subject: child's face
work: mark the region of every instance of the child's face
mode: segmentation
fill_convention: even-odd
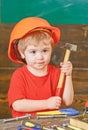
[[[24,52],[24,57],[27,63],[28,67],[36,70],[41,70],[45,68],[47,68],[45,67],[49,64],[51,56],[52,51],[52,47],[51,44],[46,44],[40,43],[37,45],[28,45]]]

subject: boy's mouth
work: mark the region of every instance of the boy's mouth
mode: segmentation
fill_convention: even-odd
[[[37,62],[38,65],[40,65],[44,64],[44,62]]]

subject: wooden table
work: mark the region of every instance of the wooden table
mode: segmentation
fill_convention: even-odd
[[[70,118],[76,118],[76,119],[81,117],[81,114],[73,117],[69,116],[71,117],[67,116],[69,117],[59,118],[50,118],[46,119],[48,118],[44,119],[38,119],[35,117],[34,117],[30,119],[26,119],[24,120],[29,120],[35,122],[44,126],[48,128],[53,128],[51,127],[56,125],[59,126],[63,126],[65,124],[69,124]],[[4,123],[3,120],[0,120],[0,130],[17,130],[17,128],[20,124],[21,125],[22,120],[15,121]],[[66,130],[71,130],[73,129],[67,128],[63,128]],[[88,113],[87,116],[88,118]]]
[[[69,118],[62,118],[64,119],[60,118],[54,118],[52,119],[32,119],[29,121],[34,121],[35,122],[43,125],[49,128],[50,128],[50,126],[56,125],[60,125],[64,123],[69,123]],[[0,130],[17,130],[17,126],[21,125],[21,122],[22,120],[18,121],[15,121],[6,123],[2,123],[0,122],[1,123],[0,126]]]

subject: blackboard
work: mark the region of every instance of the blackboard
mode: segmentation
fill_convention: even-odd
[[[19,21],[21,19],[25,17],[32,16],[42,17],[46,19],[52,24],[88,24],[88,0],[0,0],[0,22],[3,23],[15,23]]]

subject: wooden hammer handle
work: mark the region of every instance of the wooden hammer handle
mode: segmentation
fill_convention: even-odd
[[[65,54],[64,61],[65,62],[69,60],[70,55],[71,51],[68,49],[67,49]]]
[[[62,89],[65,76],[65,74],[61,72],[58,84],[56,92],[56,96],[57,95],[61,97],[62,95]],[[67,49],[65,54],[64,61],[65,62],[69,60],[70,55],[71,51]]]
[[[65,74],[61,72],[58,84],[57,88],[62,88],[63,83],[65,75]],[[71,51],[67,49],[65,54],[64,61],[64,62],[68,61],[70,54]]]

